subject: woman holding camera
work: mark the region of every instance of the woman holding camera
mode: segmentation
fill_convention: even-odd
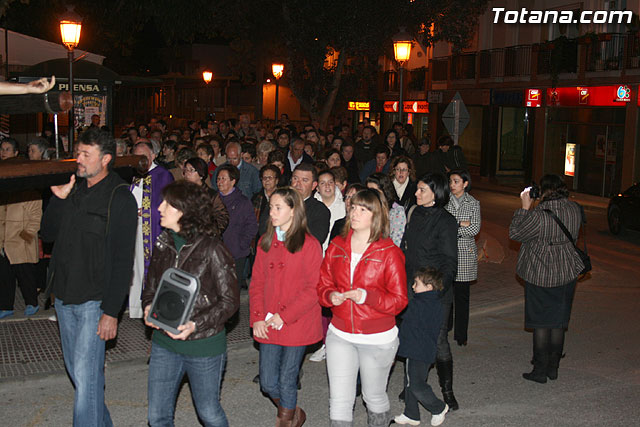
[[[577,278],[584,267],[583,261],[552,215],[557,217],[569,231],[573,239],[577,239],[583,216],[582,207],[568,199],[569,192],[562,178],[556,175],[545,175],[540,182],[541,201],[535,208],[531,209],[537,188],[527,188],[520,195],[523,207],[515,212],[509,230],[510,239],[522,242],[517,263],[516,272],[525,282],[525,328],[533,329],[533,372],[522,374],[525,379],[545,384],[548,378],[553,380],[557,379],[559,362],[563,352],[565,330],[568,326]]]
[[[307,346],[322,340],[321,312],[316,290],[322,257],[322,250],[319,242],[310,233],[307,224],[304,201],[297,191],[290,187],[277,188],[269,198],[269,210],[270,222],[258,245],[249,292],[250,300],[250,320],[255,340],[260,343],[259,375],[261,388],[278,408],[276,426],[299,427],[306,421],[306,414],[297,404],[297,379],[300,367]]]
[[[239,292],[233,258],[217,235],[217,226],[211,214],[212,199],[202,186],[185,181],[176,181],[163,189],[163,201],[158,209],[161,216],[161,225],[165,229],[157,238],[148,272],[146,286],[142,295],[145,324],[155,329],[160,329],[146,320],[161,277],[166,269],[174,267],[198,277],[201,286],[189,321],[177,328],[182,332],[178,335],[158,330],[153,332],[148,382],[148,416],[151,427],[173,425],[176,398],[184,373],[188,375],[194,403],[199,417],[206,426],[228,427],[227,418],[219,402],[220,386],[226,359],[226,342],[225,323],[239,308]]]
[[[406,277],[402,252],[389,237],[389,219],[388,206],[383,194],[374,188],[358,191],[351,199],[351,206],[342,234],[331,241],[324,257],[317,290],[321,305],[332,308],[333,317],[326,336],[326,354],[330,399],[330,418],[332,427],[345,427],[353,425],[353,406],[355,401],[358,372],[361,377],[363,397],[367,405],[369,427],[388,427],[390,404],[386,391],[388,378],[398,347],[398,331],[395,318],[407,305]]]

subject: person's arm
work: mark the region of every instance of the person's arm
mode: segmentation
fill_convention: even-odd
[[[125,297],[129,290],[133,271],[133,263],[137,224],[137,206],[133,195],[124,187],[119,187],[114,194],[109,215],[109,222],[106,239],[107,256],[108,275],[105,285],[101,307],[105,314],[117,318]]]
[[[264,305],[264,296],[265,274],[266,274],[264,258],[268,255],[260,247],[260,241],[258,245],[252,271],[251,280],[251,284],[249,288],[250,316],[250,325],[252,325],[258,321],[264,321],[266,315],[266,311]]]
[[[458,226],[455,218],[447,213],[443,222],[436,225],[439,229],[439,234],[440,264],[438,268],[443,275],[443,283],[444,289],[440,292],[444,295],[452,285],[456,275],[458,262],[457,243],[457,238]]]
[[[8,82],[4,81],[0,82],[0,95],[10,95],[33,94],[38,94],[47,92],[55,86],[55,76],[52,76],[50,82],[45,77],[25,84]]]
[[[227,227],[229,223],[229,214],[219,194],[216,191],[216,195],[213,199],[213,215],[216,222],[217,227],[218,231],[218,235],[221,236]]]
[[[336,252],[335,247],[332,243],[330,243],[320,268],[320,272],[316,288],[318,296],[318,300],[321,305],[325,307],[332,307],[336,305],[330,296],[334,293],[341,293],[338,289],[337,283],[333,273],[331,263]]]
[[[24,226],[19,236],[28,243],[30,243],[35,239],[40,228],[42,216],[42,199],[32,200],[25,202],[23,206],[24,212]]]
[[[479,201],[474,201],[470,206],[470,213],[471,215],[469,221],[460,221],[458,232],[458,236],[467,237],[471,237],[475,236],[479,233],[481,225],[481,214],[480,205]]]
[[[384,290],[369,288],[364,303],[381,313],[392,315],[397,315],[405,308],[408,302],[406,282],[405,257],[399,248],[394,247],[389,250],[384,261],[384,280],[385,286]]]
[[[304,244],[308,248],[303,248],[304,253],[304,257],[299,257],[300,261],[304,263],[306,273],[296,292],[287,295],[287,300],[282,304],[278,313],[285,324],[290,324],[294,323],[301,317],[307,313],[318,301],[318,296],[315,289],[319,279],[319,274],[322,261],[322,249],[319,243],[308,235],[305,238],[311,241]]]
[[[308,226],[311,233],[322,244],[326,239],[329,233],[330,217],[331,215],[329,209],[321,202],[317,202],[313,208],[308,210]]]
[[[217,243],[209,255],[207,270],[209,270],[207,276],[212,278],[212,283],[208,284],[212,294],[209,300],[212,301],[215,296],[219,297],[217,303],[206,307],[202,307],[200,311],[194,310],[192,317],[195,321],[195,330],[200,330],[207,324],[223,325],[238,309],[240,303],[239,288],[233,258],[224,245],[221,240],[216,239]]]

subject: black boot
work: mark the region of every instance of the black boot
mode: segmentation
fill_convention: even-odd
[[[438,375],[440,387],[443,395],[443,399],[451,411],[459,410],[459,405],[455,397],[452,389],[453,365],[452,360],[444,361],[436,360],[436,367]]]
[[[546,352],[534,352],[534,358],[533,362],[534,366],[533,370],[529,373],[522,373],[523,378],[540,383],[547,383],[547,370],[549,363],[549,354]]]
[[[564,356],[560,353],[552,352],[549,355],[549,359],[546,374],[549,380],[556,380],[558,377],[558,371],[560,359]]]

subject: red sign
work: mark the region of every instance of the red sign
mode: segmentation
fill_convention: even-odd
[[[397,112],[398,110],[398,101],[385,101],[383,107],[385,112]]]
[[[631,89],[626,85],[618,85],[616,86],[566,87],[561,87],[553,89],[547,89],[547,106],[623,106],[631,100]]]
[[[542,103],[542,90],[540,89],[527,89],[526,107],[540,107]]]
[[[403,102],[403,112],[408,113],[419,113],[424,114],[429,113],[428,102],[420,100],[422,101],[407,101]],[[398,101],[386,101],[383,106],[385,112],[398,112]]]

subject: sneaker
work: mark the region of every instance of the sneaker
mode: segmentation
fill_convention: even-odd
[[[13,316],[14,312],[13,310],[0,310],[0,319],[6,318],[12,316]]]
[[[47,320],[55,322],[57,322],[57,315],[55,314],[51,315],[47,318]]]
[[[394,421],[396,424],[403,425],[411,425],[416,426],[420,425],[420,420],[414,420],[409,418],[403,414],[394,417]]]
[[[315,352],[310,356],[309,360],[313,362],[320,362],[326,358],[326,346],[323,344],[321,348]]]
[[[449,407],[446,403],[444,409],[440,414],[436,414],[432,415],[431,421],[431,425],[434,426],[438,426],[440,425],[444,422],[445,418],[445,414],[449,411]]]
[[[25,309],[24,314],[26,316],[31,316],[38,312],[39,310],[39,306],[27,305]]]

